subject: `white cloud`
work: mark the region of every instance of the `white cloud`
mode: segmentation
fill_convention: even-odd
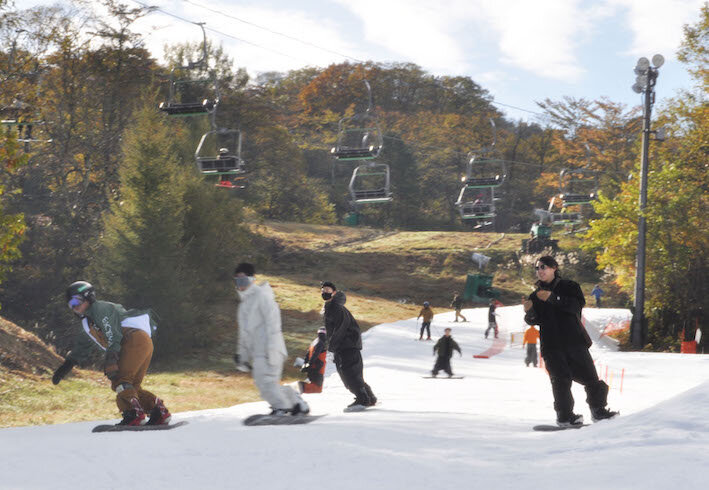
[[[607,6],[624,12],[628,27],[632,33],[633,41],[625,53],[637,56],[645,56],[650,57],[656,53],[660,53],[667,59],[674,58],[683,37],[683,25],[697,22],[700,9],[706,0],[607,0]]]
[[[465,54],[465,48],[459,40],[461,19],[457,14],[459,10],[458,1],[450,2],[457,7],[451,9],[449,5],[442,6],[437,2],[421,0],[359,0],[354,2],[349,0],[335,0],[341,5],[355,14],[362,23],[366,41],[382,47],[383,52],[393,54],[418,64],[434,72],[464,72],[468,66],[463,60],[471,57]]]
[[[571,81],[578,79],[584,71],[576,59],[574,51],[580,37],[588,28],[587,17],[578,5],[578,0],[449,0],[441,3],[424,0],[360,0],[356,2],[336,0],[361,18],[367,40],[381,45],[433,71],[457,72],[468,71],[470,58],[475,56],[477,46],[469,43],[490,45],[487,35],[493,37],[503,63],[529,71],[543,77]]]
[[[521,68],[543,77],[565,81],[577,81],[585,71],[577,60],[575,52],[578,44],[589,29],[588,15],[580,8],[577,1],[541,0],[534,1],[518,0],[499,2],[491,1],[483,1],[484,14],[499,37],[499,47],[503,60],[506,64]]]
[[[210,41],[223,44],[228,54],[234,59],[237,66],[246,67],[251,74],[267,71],[285,71],[306,66],[326,66],[331,63],[346,61],[345,57],[335,54],[339,53],[361,59],[366,59],[366,55],[358,47],[344,40],[336,25],[323,22],[321,17],[312,16],[305,12],[287,8],[281,9],[264,8],[248,5],[239,5],[238,9],[228,1],[219,2],[200,0],[188,3],[171,0],[163,0],[156,3],[166,11],[193,22],[204,22]],[[199,42],[203,39],[199,27],[157,11],[143,18],[136,25],[137,29],[145,34],[146,46],[155,56],[162,57],[164,45],[187,41]],[[284,34],[305,42],[300,42],[274,33]],[[270,32],[257,26],[266,27]]]

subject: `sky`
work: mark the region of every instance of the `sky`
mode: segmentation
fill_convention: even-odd
[[[632,70],[640,56],[650,58],[658,52],[665,57],[656,88],[658,102],[693,86],[685,68],[675,58],[682,38],[684,25],[697,23],[703,0],[439,0],[215,0],[123,0],[128,5],[149,4],[161,8],[136,23],[135,30],[144,34],[147,47],[160,60],[164,45],[188,40],[201,41],[201,29],[189,22],[205,22],[210,41],[221,43],[239,67],[245,68],[253,76],[270,71],[286,71],[307,66],[325,67],[332,63],[365,61],[415,63],[434,75],[469,76],[493,96],[500,110],[512,119],[537,120],[538,102],[548,98],[555,100],[567,96],[592,100],[603,97],[632,106],[641,104],[641,98],[631,90],[635,77]],[[45,0],[14,0],[17,8],[54,4]]]

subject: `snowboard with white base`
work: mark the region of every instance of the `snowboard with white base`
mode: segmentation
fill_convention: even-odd
[[[127,431],[125,432],[140,431],[154,431],[169,430],[188,424],[188,421],[182,421],[172,424],[150,425],[137,425],[137,426],[110,424],[99,425],[93,428],[91,432],[120,432]]]
[[[256,414],[248,417],[243,421],[243,425],[250,426],[277,425],[293,425],[308,424],[326,415],[311,415],[307,414],[289,415]]]

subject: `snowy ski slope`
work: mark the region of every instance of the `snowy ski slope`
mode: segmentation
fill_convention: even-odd
[[[5,489],[274,489],[455,489],[462,488],[681,489],[704,488],[709,453],[709,356],[616,352],[612,342],[597,341],[592,351],[600,373],[610,383],[609,408],[621,411],[621,417],[575,431],[541,433],[530,430],[533,425],[554,422],[550,385],[545,370],[524,367],[522,347],[509,345],[490,359],[473,359],[494,343],[482,337],[487,324],[487,308],[464,310],[469,323],[453,323],[453,312],[435,316],[431,330],[436,340],[449,325],[464,354],[451,360],[454,372],[464,380],[424,379],[433,365],[432,342],[419,341],[415,319],[380,325],[364,333],[365,377],[382,403],[363,413],[342,413],[342,408],[352,400],[329,362],[324,393],[306,396],[314,413],[328,416],[306,426],[246,427],[240,423],[246,416],[268,410],[264,402],[174,415],[175,420],[189,420],[188,426],[165,432],[92,434],[89,430],[100,421],[0,430],[0,488]],[[595,341],[606,323],[627,318],[626,310],[585,308],[586,327]],[[523,330],[521,306],[498,308],[501,339],[509,339],[509,332]],[[576,410],[590,420],[583,390],[575,386]]]

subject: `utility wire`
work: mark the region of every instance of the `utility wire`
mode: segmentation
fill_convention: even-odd
[[[330,49],[295,37],[254,23],[237,17],[222,11],[199,4],[189,0],[181,0],[184,2],[220,15],[268,32],[303,44],[344,58],[352,60],[359,63],[366,63],[364,61]]]
[[[237,37],[210,27],[205,26],[205,29],[220,35],[258,48],[263,49],[288,58],[295,59],[308,64],[308,60],[302,59],[262,45]],[[190,24],[201,25],[199,23],[165,10],[159,7],[149,6],[149,5],[138,0],[130,0],[148,9],[155,11],[158,11],[166,15]]]
[[[321,50],[359,63],[365,63],[365,61],[298,38],[287,34],[282,33],[240,18],[219,10],[196,3],[190,0],[181,0],[184,2],[220,15],[232,19],[268,32]],[[279,55],[303,62],[308,64],[309,61],[251,42],[217,30],[209,27],[204,28],[218,34],[244,43],[252,46],[270,51]],[[188,23],[197,24],[198,23],[172,13],[158,7],[151,7],[147,4],[139,0],[130,0],[146,8],[151,8],[162,13]],[[491,100],[489,103],[510,108],[528,113],[533,114],[541,118],[549,118],[547,114],[534,111],[509,104]]]

